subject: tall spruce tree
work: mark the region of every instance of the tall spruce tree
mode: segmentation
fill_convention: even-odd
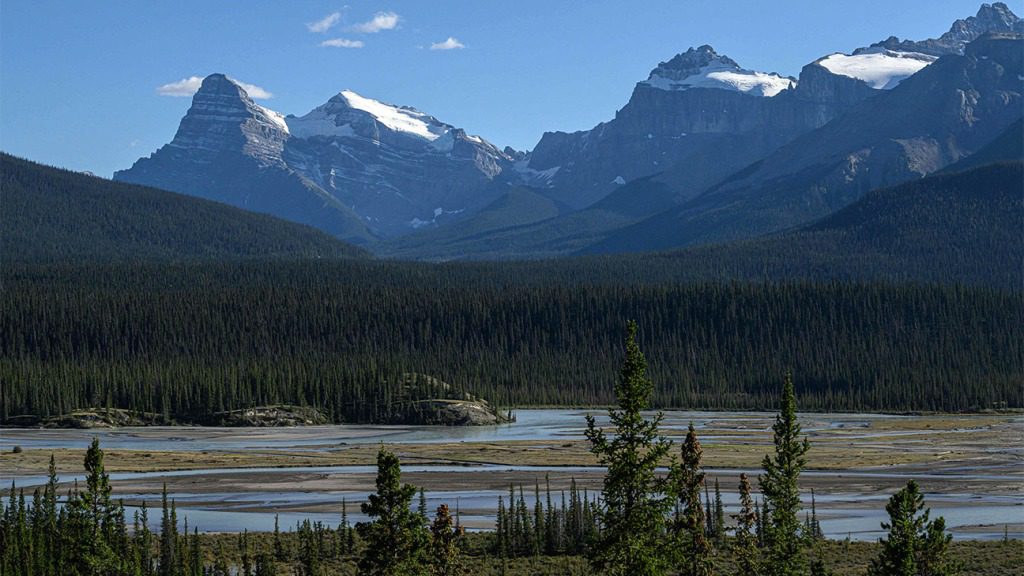
[[[738,572],[738,576],[759,576],[759,551],[756,533],[758,521],[758,513],[751,494],[751,485],[749,479],[745,473],[741,473],[739,487],[740,512],[734,516],[737,522],[735,544],[734,548]]]
[[[702,449],[692,422],[681,448],[680,460],[677,466],[673,467],[673,490],[682,506],[681,522],[675,528],[675,536],[681,552],[680,573],[686,576],[711,576],[714,572],[711,545],[707,536],[707,523],[706,510],[701,504],[701,492],[705,485],[705,474],[702,467]]]
[[[460,542],[464,530],[455,526],[447,505],[443,504],[438,507],[434,520],[431,525],[431,535],[429,559],[429,573],[433,576],[462,576],[466,573],[461,554]]]
[[[766,547],[765,572],[766,576],[793,576],[805,574],[807,566],[803,542],[800,537],[801,523],[799,517],[801,504],[798,483],[799,476],[806,463],[805,455],[809,449],[809,443],[806,438],[800,440],[801,428],[797,420],[795,395],[791,376],[787,374],[783,389],[779,413],[774,424],[774,457],[766,455],[762,463],[763,473],[759,479],[764,499],[763,508],[765,516],[764,534]]]
[[[715,541],[715,545],[721,550],[726,544],[726,529],[724,507],[719,481],[716,477],[714,485],[714,512],[713,533]]]
[[[169,504],[166,483],[163,483],[161,499],[161,528],[159,541],[158,572],[159,576],[175,576],[176,558],[176,539],[177,531],[176,520],[172,516]]]
[[[362,512],[370,517],[372,522],[358,524],[359,533],[367,545],[359,564],[359,574],[369,576],[402,576],[422,574],[424,569],[424,553],[427,542],[427,532],[418,513],[411,510],[411,503],[417,491],[415,486],[401,483],[401,471],[398,456],[381,447],[377,457],[376,493],[369,496],[369,501],[361,505]]]
[[[659,427],[664,415],[660,413],[648,421],[641,412],[650,405],[653,385],[646,373],[646,361],[636,341],[637,323],[629,322],[625,339],[626,357],[614,390],[618,408],[609,410],[609,417],[615,433],[609,438],[591,415],[587,416],[586,436],[601,464],[607,468],[602,495],[604,506],[601,516],[602,530],[598,543],[592,549],[591,561],[594,567],[610,575],[651,576],[665,574],[670,562],[669,552],[662,544],[665,532],[666,514],[672,507],[672,498],[667,480],[657,474],[657,466],[669,453],[671,442],[659,434]]]
[[[889,522],[883,522],[881,527],[889,532],[880,542],[882,549],[878,557],[872,561],[869,571],[869,576],[953,576],[959,573],[959,568],[951,557],[949,547],[952,536],[946,533],[944,517],[929,521],[930,510],[924,508],[924,498],[916,482],[910,479],[905,487],[892,496],[887,504],[886,509],[890,517]]]

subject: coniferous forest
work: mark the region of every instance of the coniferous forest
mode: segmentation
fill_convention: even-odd
[[[292,404],[319,408],[336,422],[388,421],[393,398],[401,394],[402,373],[433,376],[503,407],[534,405],[603,405],[611,402],[616,342],[612,337],[629,317],[638,321],[640,341],[658,342],[650,358],[656,407],[764,409],[773,405],[778,393],[769,383],[789,369],[807,410],[970,410],[1024,406],[1024,303],[1016,292],[977,287],[832,283],[672,283],[617,275],[614,268],[579,277],[552,264],[434,266],[371,261],[283,262],[13,266],[6,270],[0,314],[0,412],[4,419],[21,414],[55,415],[87,407],[123,408],[192,421],[216,411],[272,404]]]
[[[85,482],[60,495],[60,483],[52,456],[48,481],[28,498],[13,485],[6,501],[0,500],[0,574],[49,575],[269,576],[274,574],[459,575],[470,573],[509,573],[509,563],[529,559],[528,573],[582,574],[586,567],[612,576],[677,574],[711,576],[717,573],[762,574],[767,576],[828,575],[836,566],[850,562],[852,547],[825,542],[812,500],[810,510],[801,510],[800,479],[812,447],[799,426],[793,381],[786,377],[773,430],[774,450],[764,456],[756,500],[746,473],[739,476],[740,509],[727,528],[719,484],[715,483],[715,504],[711,504],[700,441],[692,424],[680,447],[659,434],[663,415],[645,416],[653,389],[645,357],[636,342],[637,324],[629,323],[625,358],[614,390],[615,406],[608,411],[613,429],[607,433],[588,415],[586,435],[590,448],[606,469],[601,492],[592,499],[573,484],[567,501],[563,492],[559,507],[547,486],[542,494],[539,482],[533,487],[534,507],[527,507],[523,487],[510,487],[507,502],[499,498],[495,531],[468,535],[445,503],[431,518],[422,489],[416,506],[417,486],[402,482],[400,458],[382,446],[377,455],[376,489],[360,507],[369,520],[351,525],[342,502],[341,522],[336,530],[304,520],[286,534],[276,525],[273,534],[200,535],[197,527],[181,529],[175,501],[162,493],[159,529],[151,532],[145,504],[129,516],[122,501],[114,497],[99,441],[94,439],[84,457]],[[869,576],[923,575],[957,576],[965,567],[941,516],[931,518],[918,484],[912,480],[888,499],[885,534],[876,545],[858,547],[856,561],[867,566]],[[980,550],[1004,556],[981,567],[985,574],[1009,567],[1005,559],[1020,553],[1018,544],[1007,539],[995,548],[974,545],[973,562]]]

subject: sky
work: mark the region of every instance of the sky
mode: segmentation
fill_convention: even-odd
[[[345,88],[388,103],[412,106],[497,144],[523,150],[532,149],[545,131],[581,131],[611,118],[628,100],[635,83],[645,79],[653,67],[690,47],[708,44],[746,68],[797,76],[802,66],[832,52],[847,52],[893,35],[911,39],[935,38],[956,19],[976,14],[980,2],[957,0],[651,0],[636,2],[599,0],[303,1],[212,2],[208,0],[4,0],[0,6],[0,150],[40,162],[108,177],[170,141],[190,104],[189,95],[202,77],[219,71],[247,85],[260,104],[283,113],[302,115]]]

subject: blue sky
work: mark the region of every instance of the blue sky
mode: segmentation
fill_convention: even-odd
[[[383,101],[415,107],[500,145],[531,149],[545,130],[583,130],[610,118],[626,103],[633,88],[658,63],[691,46],[709,44],[748,68],[796,76],[803,65],[830,52],[848,51],[892,35],[914,39],[938,36],[957,18],[973,15],[981,2],[945,0],[866,0],[836,2],[829,0],[656,0],[640,2],[530,0],[289,2],[6,0],[0,6],[0,149],[38,161],[107,176],[170,141],[191,99],[159,94],[158,87],[219,71],[269,92],[261,104],[286,114],[303,114],[344,88]],[[170,86],[164,92],[183,92]]]

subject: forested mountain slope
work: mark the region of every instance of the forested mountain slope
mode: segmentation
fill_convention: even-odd
[[[873,191],[859,201],[818,222],[800,229],[754,240],[696,247],[659,255],[641,256],[653,266],[686,269],[695,277],[763,279],[847,279],[980,284],[1016,289],[1024,288],[1024,162],[1019,160],[983,166],[958,173],[937,175],[890,188]]]
[[[151,260],[268,257],[362,258],[368,256],[366,252],[310,227],[192,197],[147,187],[117,182],[38,164],[0,153],[0,215],[2,219],[2,254],[5,261]]]

